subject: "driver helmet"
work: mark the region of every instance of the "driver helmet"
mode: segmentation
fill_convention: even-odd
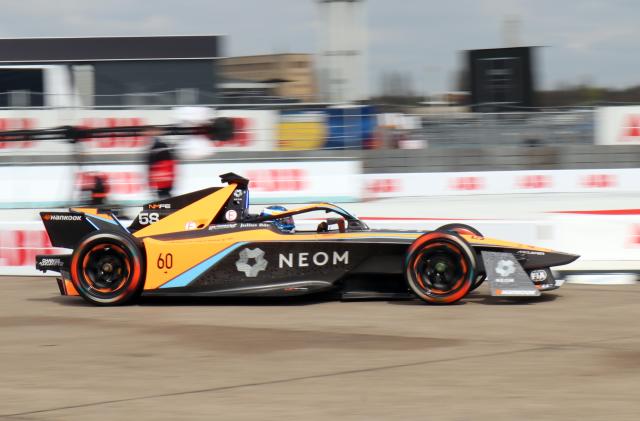
[[[285,217],[268,221],[269,222],[273,223],[276,227],[282,231],[291,233],[295,232],[295,224],[292,216]],[[264,208],[260,214],[261,217],[266,216],[275,215],[282,212],[286,212],[287,210],[284,206],[278,205],[272,205]]]

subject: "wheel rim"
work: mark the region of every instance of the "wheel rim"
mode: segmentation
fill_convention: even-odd
[[[458,248],[450,244],[443,242],[438,242],[425,247],[416,257],[413,263],[413,270],[418,284],[425,293],[438,296],[444,295],[448,295],[460,289],[464,284],[465,279],[468,274],[468,266],[463,255]]]
[[[129,262],[129,256],[125,250],[119,246],[114,244],[98,244],[91,248],[84,256],[82,263],[82,268],[83,274],[81,282],[88,292],[97,296],[106,297],[117,295],[121,290],[125,288],[131,272],[131,268]]]

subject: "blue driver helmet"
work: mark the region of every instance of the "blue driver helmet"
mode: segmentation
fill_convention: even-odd
[[[295,224],[292,216],[288,216],[282,218],[276,219],[269,221],[275,225],[279,230],[286,232],[295,232]],[[265,216],[274,215],[278,214],[282,212],[286,212],[287,210],[284,206],[276,205],[265,207],[260,214],[261,217]]]

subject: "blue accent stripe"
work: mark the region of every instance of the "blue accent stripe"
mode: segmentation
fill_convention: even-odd
[[[91,214],[86,214],[87,216],[91,218],[95,218],[101,220],[101,221],[116,225],[118,225],[119,224],[115,221],[114,220],[105,218],[97,215]]]
[[[186,271],[159,287],[162,288],[166,288],[185,287],[197,277],[212,267],[229,254],[238,248],[248,243],[245,242],[241,242],[233,245],[212,256],[199,264]]]

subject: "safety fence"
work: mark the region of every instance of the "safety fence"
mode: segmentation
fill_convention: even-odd
[[[235,136],[226,142],[207,142],[197,156],[209,156],[218,151],[281,151],[285,157],[287,152],[304,150],[415,149],[450,149],[498,147],[524,147],[606,145],[627,145],[640,144],[640,106],[605,107],[581,110],[491,113],[474,113],[462,112],[434,114],[427,109],[409,109],[407,113],[383,113],[373,106],[316,104],[299,104],[288,106],[246,104],[239,107],[226,108],[206,107],[95,109],[86,108],[20,109],[0,109],[0,131],[75,125],[86,127],[109,127],[185,123],[191,124],[216,116],[232,117],[236,128]],[[140,136],[129,138],[106,138],[83,142],[82,154],[144,153],[150,139]],[[0,156],[44,153],[68,155],[79,152],[65,142],[7,142],[0,138]],[[175,138],[171,140],[178,148],[185,147],[185,139]]]

